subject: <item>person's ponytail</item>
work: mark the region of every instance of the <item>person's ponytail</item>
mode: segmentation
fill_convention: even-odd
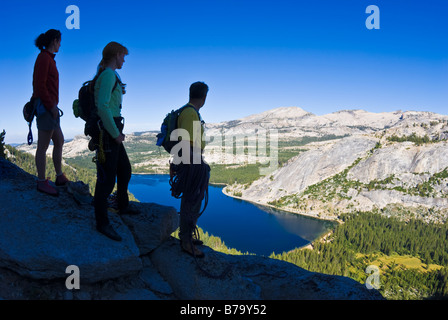
[[[35,42],[35,46],[41,50],[43,50],[47,43],[46,38],[44,33],[42,33],[36,38]]]
[[[36,38],[35,42],[35,46],[41,50],[48,48],[53,42],[54,40],[62,38],[61,37],[61,33],[59,30],[51,29],[46,32],[41,34]]]

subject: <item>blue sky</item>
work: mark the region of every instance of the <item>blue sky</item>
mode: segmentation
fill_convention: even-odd
[[[118,41],[127,47],[130,53],[120,74],[127,87],[123,105],[123,115],[126,119],[125,133],[157,129],[167,112],[187,102],[189,85],[196,81],[205,81],[210,87],[208,101],[201,112],[205,122],[218,122],[236,119],[279,107],[297,106],[318,115],[345,109],[362,109],[373,112],[392,112],[398,110],[417,110],[447,114],[448,90],[448,0],[411,1],[395,0],[326,0],[312,1],[186,0],[68,1],[61,0],[45,1],[20,0],[1,3],[0,20],[4,48],[0,54],[1,85],[0,130],[6,129],[6,143],[26,143],[27,127],[21,115],[22,107],[31,95],[33,66],[39,51],[34,46],[34,38],[52,27],[62,31],[62,46],[56,58],[60,76],[60,108],[65,111],[61,126],[67,140],[83,132],[83,120],[74,118],[71,107],[82,83],[94,76],[104,46],[110,41]],[[66,29],[66,7],[76,4],[80,11],[80,30]],[[380,8],[380,30],[368,30],[364,24],[369,15],[365,11],[370,4]],[[34,123],[33,132],[38,134]]]

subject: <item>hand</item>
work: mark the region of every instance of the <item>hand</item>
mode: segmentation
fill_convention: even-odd
[[[121,133],[120,134],[116,139],[115,137],[115,142],[120,145],[123,141],[124,143],[125,137],[125,135]]]

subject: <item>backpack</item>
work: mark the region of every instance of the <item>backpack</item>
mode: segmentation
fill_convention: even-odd
[[[26,122],[28,122],[29,130],[28,136],[27,139],[28,145],[31,145],[33,142],[32,127],[32,123],[33,121],[35,116],[37,115],[36,100],[35,98],[31,98],[29,102],[26,103],[23,109],[23,115]]]
[[[97,109],[95,104],[94,89],[96,81],[99,75],[92,80],[84,82],[78,93],[78,99],[74,100],[72,108],[73,108],[73,113],[76,118],[80,118],[86,122],[85,131],[85,135],[89,135],[92,136],[92,128],[98,117],[97,113]],[[114,91],[118,84],[118,78],[117,78],[114,86],[112,92]]]
[[[38,110],[39,102],[38,98],[31,98],[29,102],[26,103],[23,109],[23,115],[26,122],[28,122],[29,130],[29,132],[27,138],[28,145],[32,145],[33,141],[32,127],[32,123],[34,119],[34,117],[38,115]],[[62,118],[63,113],[61,109],[58,108],[59,113]]]
[[[87,122],[92,114],[96,108],[94,98],[94,85],[93,80],[84,83],[80,89],[78,95],[78,99],[74,100],[73,105],[73,112],[75,117],[78,118],[80,117],[83,120]]]
[[[179,116],[185,108],[190,107],[194,108],[190,105],[186,105],[177,110],[173,110],[167,114],[162,123],[161,128],[161,132],[157,136],[157,140],[156,145],[160,147],[161,146],[169,153],[171,153],[171,149],[179,142],[177,141],[171,141],[170,138],[171,134],[174,130],[178,128],[178,120],[177,122]]]
[[[36,115],[37,113],[36,107],[35,100],[34,98],[31,98],[25,105],[23,109],[23,115],[26,122],[31,123]]]

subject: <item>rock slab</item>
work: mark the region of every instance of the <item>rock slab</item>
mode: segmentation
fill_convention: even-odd
[[[87,299],[138,300],[176,299],[189,300],[253,300],[316,299],[320,300],[383,299],[377,291],[369,291],[361,284],[348,278],[313,273],[286,262],[255,256],[233,256],[217,252],[206,246],[201,246],[206,258],[196,260],[181,250],[179,240],[171,237],[178,225],[177,214],[175,209],[154,204],[132,203],[133,208],[140,211],[139,215],[120,216],[111,212],[110,217],[113,226],[123,238],[123,242],[115,242],[96,231],[93,208],[89,205],[79,205],[68,192],[61,188],[58,199],[37,192],[35,178],[7,161],[0,159],[0,277],[0,296],[9,299]],[[71,264],[80,268],[81,290],[74,292],[68,291],[64,284],[67,277],[66,269]]]
[[[157,246],[177,228],[177,218],[172,208],[149,204],[132,203],[142,212],[136,217],[122,217],[109,211],[109,216],[113,226],[122,237],[124,241],[116,242],[99,233],[95,227],[94,211],[92,206],[78,205],[73,198],[65,189],[61,188],[59,197],[55,198],[36,191],[36,178],[7,161],[2,159],[0,163],[0,267],[6,267],[24,276],[34,279],[46,279],[67,278],[66,269],[69,265],[79,266],[81,283],[92,283],[124,276],[142,270],[141,252]],[[129,228],[123,221],[125,219],[131,227],[134,221],[139,227]],[[131,230],[138,229],[139,235],[132,234]]]

